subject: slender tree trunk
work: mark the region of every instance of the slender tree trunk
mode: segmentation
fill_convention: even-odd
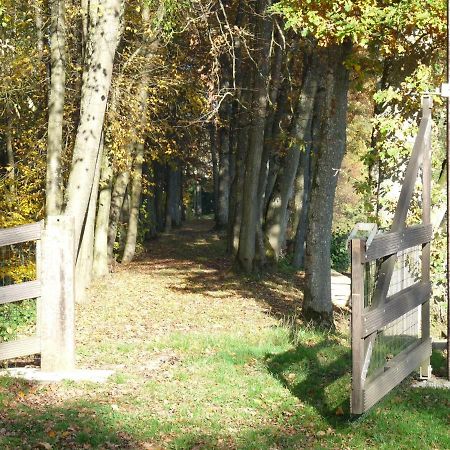
[[[92,280],[94,249],[94,237],[96,218],[97,201],[98,197],[100,175],[101,169],[101,162],[103,151],[103,137],[101,140],[101,147],[99,155],[99,159],[96,163],[94,182],[92,188],[87,214],[82,233],[81,243],[77,257],[75,272],[75,283],[76,287],[75,294],[75,301],[78,303],[86,303],[88,300],[87,292]]]
[[[322,132],[317,147],[317,160],[312,187],[308,221],[308,229],[306,241],[305,276],[306,283],[303,310],[305,317],[327,326],[333,326],[333,320],[331,296],[331,262],[330,253],[333,206],[337,181],[336,170],[340,168],[345,151],[346,143],[347,99],[349,84],[349,74],[344,64],[351,47],[347,42],[339,46],[333,46],[326,49],[326,59],[323,63],[328,68],[324,77],[325,89],[325,98],[323,112],[320,119]]]
[[[130,178],[130,171],[123,171],[116,178],[112,194],[109,218],[108,237],[107,236],[108,250],[107,254],[108,256],[108,264],[112,264],[114,256],[113,255],[114,244],[116,240],[118,226],[125,197]]]
[[[128,184],[124,197],[124,199],[120,213],[119,218],[117,236],[118,234],[118,253],[122,255],[125,247],[128,226],[130,214],[131,198],[131,193],[130,184]]]
[[[136,153],[132,171],[130,195],[130,210],[129,219],[126,242],[122,259],[122,263],[129,263],[133,259],[135,252],[138,232],[139,210],[141,201],[142,181],[142,167],[144,155],[144,144],[140,143],[136,145]]]
[[[212,167],[213,180],[214,198],[214,208],[216,223],[218,222],[218,214],[219,192],[219,176],[218,169],[217,146],[217,136],[215,124],[211,123],[207,125],[208,127],[210,139],[210,147]]]
[[[165,179],[165,169],[159,162],[155,161],[153,163],[153,174],[155,182],[154,195],[155,208],[156,216],[155,218],[157,231],[161,232],[164,231],[165,213],[164,191]]]
[[[65,213],[75,218],[75,239],[78,246],[94,180],[95,165],[100,149],[100,142],[108,96],[110,89],[115,52],[120,38],[120,32],[124,6],[123,0],[101,0],[91,8],[94,12],[90,14],[89,41],[87,45],[86,68],[83,74],[83,81],[80,119],[75,142],[71,169],[66,192],[67,203]]]
[[[249,111],[251,102],[251,91],[246,89],[240,93],[240,105],[237,116],[236,132],[237,136],[235,164],[235,175],[231,186],[230,197],[230,208],[227,249],[235,258],[239,248],[239,240],[242,217],[242,210],[243,192],[245,172],[245,162],[248,148],[250,115]],[[252,82],[251,70],[248,70],[246,76],[243,76],[241,81],[245,87]]]
[[[310,193],[311,165],[311,145],[309,144],[301,155],[296,180],[296,198],[294,204],[294,212],[295,216],[293,221],[294,241],[294,246],[292,264],[294,268],[299,269],[303,268],[304,262],[305,242]]]
[[[230,131],[231,109],[231,101],[229,95],[231,87],[231,63],[229,55],[223,55],[220,57],[221,73],[221,90],[225,96],[222,100],[219,112],[219,116],[220,122],[217,126],[218,169],[218,198],[216,224],[217,229],[222,229],[226,227],[228,223],[229,209],[230,184]]]
[[[124,263],[131,262],[135,254],[138,231],[139,219],[139,211],[141,202],[142,180],[142,172],[144,156],[144,143],[141,141],[134,144],[135,155],[133,165],[131,184],[130,201],[130,217],[128,225],[127,236],[122,261]],[[150,60],[155,54],[159,46],[159,42],[154,34],[152,42],[148,37],[148,31],[151,26],[150,8],[148,2],[144,0],[142,3],[142,17],[143,33],[142,52],[145,56],[147,60],[147,67],[144,68],[137,90],[139,94],[139,105],[141,121],[140,126],[141,130],[145,129],[147,121],[148,99],[148,90],[150,82],[149,74],[152,63]],[[164,2],[161,2],[158,11],[158,19],[160,22],[164,14]]]
[[[268,178],[269,162],[271,156],[274,152],[274,147],[272,137],[274,122],[276,118],[276,108],[278,95],[281,82],[282,66],[284,53],[279,32],[274,29],[273,34],[275,35],[274,44],[274,53],[271,74],[269,96],[269,102],[270,108],[267,114],[264,131],[264,143],[261,161],[261,167],[258,185],[257,203],[258,217],[256,224],[256,258],[258,267],[264,267],[266,260],[266,246],[263,228],[265,205],[265,196]]]
[[[147,188],[144,192],[144,201],[146,212],[147,222],[146,220],[147,229],[144,237],[144,241],[149,241],[157,237],[157,217],[155,199],[155,177],[153,173],[153,170],[148,162],[144,161],[143,166],[143,179],[147,179],[147,185],[153,187],[150,189]]]
[[[320,142],[322,130],[322,124],[321,120],[324,103],[326,99],[324,89],[319,89],[317,93],[314,107],[314,111],[310,126],[308,128],[307,147],[307,151],[302,155],[296,182],[297,186],[298,205],[297,209],[298,213],[298,220],[294,227],[295,233],[295,239],[292,266],[298,270],[304,268],[306,236],[308,224],[308,214],[311,196],[312,180],[314,176],[314,171],[317,166],[316,162],[317,156],[317,143]]]
[[[268,81],[268,67],[267,62],[269,55],[272,30],[272,23],[265,10],[271,5],[270,0],[259,0],[257,4],[257,13],[260,14],[257,27],[257,44],[259,48],[257,60],[257,69],[255,73],[254,96],[254,116],[249,136],[249,146],[246,161],[246,169],[243,190],[243,204],[238,255],[236,260],[245,272],[249,273],[260,268],[254,267],[256,236],[256,231],[259,211],[257,198],[259,177],[261,168],[261,160],[264,143],[264,132],[267,107]]]
[[[13,132],[12,113],[11,109],[7,107],[6,115],[7,113],[6,126],[6,161],[8,169],[8,177],[11,182],[11,191],[14,192],[15,167],[15,161],[13,145]]]
[[[201,217],[203,213],[202,210],[203,210],[202,205],[202,188],[201,184],[199,180],[196,180],[195,185],[195,214],[197,217]]]
[[[108,154],[105,150],[103,155],[99,188],[100,189],[96,222],[94,247],[93,270],[93,277],[98,278],[109,274],[108,259],[108,232],[111,203],[113,170]]]
[[[63,195],[62,176],[61,159],[63,144],[63,124],[65,89],[65,75],[66,53],[65,48],[66,44],[65,39],[65,0],[49,0],[51,18],[50,23],[50,87],[48,103],[48,132],[47,155],[46,200],[46,215],[57,215],[61,213],[62,209]]]
[[[320,76],[320,72],[313,61],[308,60],[305,64],[305,71],[303,85],[296,109],[289,141],[293,143],[290,147],[282,163],[282,168],[278,175],[275,188],[269,203],[266,222],[266,235],[271,247],[275,260],[278,260],[285,245],[288,219],[288,205],[293,193],[295,178],[299,164],[301,153],[306,152],[306,136],[313,112],[314,101]]]
[[[179,173],[180,169],[177,167],[173,168],[169,163],[167,166],[167,183],[166,206],[166,211],[165,232],[170,232],[173,226],[179,226],[181,223],[180,196],[179,179]]]

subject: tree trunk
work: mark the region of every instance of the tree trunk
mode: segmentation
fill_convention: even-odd
[[[103,138],[102,136],[99,159],[96,163],[95,174],[86,218],[82,232],[81,242],[76,261],[75,274],[75,283],[76,287],[75,294],[75,299],[76,303],[85,303],[88,301],[87,290],[91,283],[92,279],[94,240],[95,225],[96,219],[97,200],[98,196],[101,167],[101,162],[103,151]]]
[[[202,188],[201,184],[199,180],[196,180],[195,185],[195,206],[194,211],[195,209],[195,214],[198,218],[202,216]]]
[[[311,319],[317,323],[330,327],[334,326],[333,320],[331,294],[331,262],[330,253],[333,206],[337,181],[336,170],[340,168],[345,151],[346,143],[347,97],[349,85],[349,73],[343,64],[352,48],[347,42],[338,46],[333,46],[325,49],[323,65],[326,69],[324,80],[325,89],[323,110],[320,119],[322,132],[317,144],[317,158],[312,187],[308,221],[305,264],[306,281],[303,311],[306,318]]]
[[[108,232],[111,203],[113,170],[109,158],[109,156],[105,150],[102,159],[102,166],[99,187],[100,191],[99,194],[98,209],[96,221],[93,265],[93,277],[98,278],[107,275],[109,272],[108,261]]]
[[[271,5],[271,0],[259,0],[257,4],[257,12],[259,16],[256,35],[259,48],[257,59],[257,69],[255,73],[254,94],[254,116],[249,135],[249,146],[246,161],[244,186],[243,191],[242,220],[240,230],[239,248],[237,258],[237,262],[244,271],[249,273],[260,268],[254,267],[256,231],[259,211],[257,198],[259,177],[261,169],[261,160],[264,143],[264,134],[267,105],[267,98],[268,90],[267,86],[269,69],[267,63],[269,55],[272,30],[272,23],[265,10]]]
[[[124,263],[129,263],[133,258],[135,253],[138,230],[139,215],[139,211],[141,199],[142,183],[142,168],[144,153],[144,145],[140,143],[136,145],[136,153],[132,173],[130,199],[130,214],[128,226],[127,235],[122,261]]]
[[[108,264],[111,265],[113,261],[113,254],[114,244],[116,240],[118,226],[123,205],[127,188],[129,183],[130,175],[130,171],[124,171],[118,175],[114,184],[111,201],[111,205],[109,217],[108,238],[107,236],[108,250],[107,254],[108,256]]]
[[[120,38],[119,34],[121,27],[124,5],[123,0],[102,0],[92,6],[94,13],[90,18],[89,41],[87,45],[86,68],[83,74],[83,81],[80,118],[75,141],[72,163],[66,194],[67,202],[65,214],[75,218],[75,242],[78,247],[84,221],[86,215],[94,179],[95,165],[100,149],[100,142],[108,96],[110,89],[115,52]],[[98,10],[98,15],[94,12]]]
[[[8,178],[10,179],[11,185],[10,184],[11,193],[15,192],[14,186],[15,174],[15,161],[13,145],[13,132],[12,113],[11,109],[7,107],[6,112],[7,116],[6,121],[6,160],[8,171]]]
[[[50,22],[50,87],[48,103],[48,132],[47,155],[46,198],[46,215],[58,215],[62,212],[63,193],[61,159],[63,143],[63,124],[65,89],[65,65],[66,61],[65,42],[65,0],[50,0],[49,4],[51,17]]]
[[[272,138],[274,121],[276,120],[276,109],[278,95],[281,82],[282,66],[284,53],[283,46],[278,30],[274,30],[275,36],[274,54],[271,73],[269,96],[270,109],[266,117],[264,133],[264,143],[261,161],[261,167],[258,185],[257,203],[258,217],[256,224],[256,259],[258,267],[264,267],[266,260],[266,246],[263,228],[265,205],[265,196],[268,178],[269,164],[270,157],[274,152],[274,144]]]
[[[164,187],[165,183],[165,169],[159,162],[155,161],[153,163],[153,175],[155,180],[154,197],[156,217],[155,216],[157,231],[161,232],[164,231],[165,217]]]
[[[314,111],[310,126],[308,128],[308,136],[306,140],[309,144],[306,149],[306,153],[302,154],[296,181],[297,197],[296,202],[298,202],[296,207],[297,217],[294,223],[295,236],[294,241],[293,259],[292,264],[294,268],[299,269],[304,268],[305,249],[306,237],[308,222],[308,214],[310,202],[312,181],[314,174],[313,172],[316,167],[317,147],[317,143],[320,139],[320,135],[322,131],[321,117],[325,99],[325,93],[323,89],[319,89],[317,93],[314,107]]]
[[[299,164],[301,153],[306,152],[306,133],[311,120],[318,83],[320,79],[320,72],[313,60],[305,63],[305,70],[303,84],[301,92],[293,119],[294,122],[290,134],[290,140],[291,145],[285,157],[282,162],[282,167],[278,175],[268,208],[266,223],[266,236],[272,250],[274,259],[277,261],[281,255],[286,242],[286,232],[288,220],[288,205],[293,193],[294,184],[295,178]]]
[[[144,205],[145,203],[147,222],[146,220],[147,229],[144,238],[145,241],[149,241],[157,237],[157,217],[155,199],[155,178],[153,173],[153,169],[150,167],[149,163],[144,161],[143,166],[143,178],[148,180],[147,184],[153,188],[145,190]]]
[[[218,214],[219,192],[219,176],[218,169],[217,146],[217,137],[216,128],[214,124],[210,123],[208,125],[210,140],[210,147],[212,167],[213,180],[214,198],[214,208],[216,224],[218,220]]]
[[[167,183],[166,206],[166,211],[165,232],[170,232],[173,226],[177,226],[181,225],[180,191],[180,181],[181,183],[180,174],[180,169],[177,167],[173,168],[169,163],[167,166]]]
[[[226,227],[228,223],[229,211],[230,181],[230,131],[231,105],[227,96],[222,102],[220,113],[220,124],[217,130],[218,152],[219,156],[218,163],[218,203],[216,225],[218,229],[222,229]],[[228,58],[224,58],[227,64],[223,69],[223,76],[225,79],[222,84],[222,88],[228,91],[230,87],[229,76]],[[225,66],[224,61],[221,66]]]

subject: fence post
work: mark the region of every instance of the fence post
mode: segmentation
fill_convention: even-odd
[[[42,261],[41,265],[42,287],[41,309],[40,313],[41,325],[41,370],[46,371],[58,371],[71,370],[75,368],[74,309],[74,273],[75,263],[74,230],[74,221],[72,217],[60,216],[52,216],[47,218],[42,236]]]
[[[364,384],[363,378],[364,356],[365,351],[362,324],[362,314],[364,307],[364,268],[365,240],[361,239],[351,239],[351,307],[352,311],[351,318],[352,360],[352,385],[351,408],[351,413],[357,415],[364,413],[364,400],[363,396]]]
[[[427,225],[431,223],[431,184],[432,180],[431,167],[432,135],[432,128],[431,125],[424,139],[423,165],[422,176],[423,191],[422,194],[422,220],[423,224]],[[424,341],[430,339],[430,298],[421,306],[421,337]],[[431,242],[429,242],[422,247],[422,282],[430,282]],[[420,378],[431,378],[431,364],[429,355],[426,360],[422,362],[420,369]],[[433,102],[431,97],[425,96],[422,100],[423,115],[431,117]]]

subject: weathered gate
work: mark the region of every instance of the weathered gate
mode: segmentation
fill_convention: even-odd
[[[47,371],[70,370],[75,366],[74,319],[74,227],[72,218],[61,216],[54,216],[47,219],[45,223],[41,222],[0,230],[0,246],[3,265],[8,264],[5,249],[9,248],[9,253],[14,255],[18,245],[25,243],[36,242],[35,247],[29,245],[26,252],[28,257],[36,257],[36,279],[17,283],[9,282],[0,287],[0,305],[35,298],[37,302],[36,309],[37,315],[35,335],[0,344],[0,361],[35,354],[41,354],[41,369]]]
[[[432,99],[424,96],[420,127],[406,172],[390,232],[378,234],[374,225],[371,233],[361,237],[354,233],[351,237],[352,279],[352,385],[351,414],[363,414],[412,372],[420,367],[421,373],[428,376],[430,371],[429,360],[431,353],[430,322],[430,308],[429,301],[431,292],[430,273],[430,243],[433,235],[430,217],[431,189],[431,155]],[[422,223],[411,226],[406,226],[407,216],[415,191],[416,180],[422,174]]]
[[[36,263],[36,279],[16,284],[11,284],[0,287],[0,304],[12,303],[35,298],[38,304],[36,307],[37,311],[37,316],[36,331],[34,336],[8,342],[0,343],[0,360],[3,360],[20,357],[41,352],[40,332],[39,331],[41,323],[40,312],[41,283],[40,269],[41,255],[41,238],[43,223],[39,222],[12,228],[4,229],[0,231],[0,247],[9,247],[28,242],[35,242],[34,256]]]

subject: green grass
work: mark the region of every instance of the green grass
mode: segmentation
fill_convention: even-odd
[[[106,384],[66,383],[46,387],[0,377],[0,449],[153,449],[354,449],[450,449],[449,426],[450,390],[412,389],[408,379],[364,416],[354,421],[349,414],[350,378],[350,356],[347,317],[344,313],[337,317],[339,334],[314,330],[298,321],[298,308],[301,304],[302,278],[285,268],[260,280],[233,275],[222,241],[210,229],[212,224],[199,222],[198,229],[193,226],[181,237],[175,231],[153,243],[150,256],[102,281],[96,288],[91,303],[84,304],[77,311],[77,360],[80,367],[113,368],[115,373]],[[442,355],[434,354],[432,363],[435,368],[444,366]]]
[[[348,413],[350,356],[346,336],[328,334],[306,329],[294,334],[287,326],[280,326],[260,330],[254,333],[183,333],[175,332],[155,339],[147,346],[173,352],[177,357],[177,361],[145,379],[136,374],[132,377],[118,373],[104,387],[84,386],[83,398],[75,400],[66,399],[61,404],[53,405],[49,401],[35,404],[36,398],[45,399],[47,389],[6,378],[0,379],[1,428],[0,445],[1,449],[30,448],[47,443],[54,448],[137,448],[144,442],[175,449],[208,448],[268,449],[275,448],[450,448],[449,425],[450,392],[439,390],[413,390],[405,383],[374,408],[370,413],[356,421],[352,421]],[[106,394],[128,384],[128,393],[111,398]],[[120,344],[114,350],[126,354],[135,350],[133,346]],[[78,392],[81,388],[68,383],[58,389]]]

